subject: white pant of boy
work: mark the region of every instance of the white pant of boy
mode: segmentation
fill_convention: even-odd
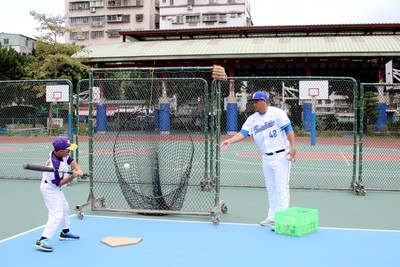
[[[69,205],[67,201],[61,188],[48,182],[46,184],[43,179],[40,186],[40,190],[42,194],[45,204],[48,210],[48,220],[43,231],[42,236],[51,239],[58,228],[61,223],[62,229],[69,229],[70,225],[69,209]]]

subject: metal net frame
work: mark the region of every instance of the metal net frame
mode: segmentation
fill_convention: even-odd
[[[87,116],[88,126],[88,153],[87,161],[89,172],[90,193],[88,202],[93,210],[112,211],[157,215],[176,214],[210,215],[214,223],[219,223],[218,211],[227,212],[227,207],[219,198],[219,188],[217,184],[217,174],[213,169],[217,147],[216,136],[213,123],[214,105],[210,92],[211,76],[211,68],[124,68],[120,69],[91,69],[89,80],[80,82],[76,103],[78,107],[76,115],[81,121],[83,116]],[[86,161],[81,153],[78,162]],[[84,205],[76,206],[79,214]],[[86,138],[78,134],[77,141]]]

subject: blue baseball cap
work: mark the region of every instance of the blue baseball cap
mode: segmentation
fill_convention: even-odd
[[[67,137],[62,137],[62,136],[54,139],[52,143],[54,148],[54,150],[58,151],[61,150],[76,150],[78,146],[75,144],[71,144]]]
[[[265,93],[261,91],[258,91],[254,93],[251,99],[247,100],[249,101],[262,100],[268,101],[268,95]]]

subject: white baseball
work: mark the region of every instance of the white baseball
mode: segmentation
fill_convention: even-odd
[[[292,158],[291,154],[287,153],[289,154],[285,154],[287,155],[285,156],[288,161],[292,161],[293,158]]]
[[[131,166],[127,163],[126,163],[123,165],[124,169],[129,169],[130,167]]]

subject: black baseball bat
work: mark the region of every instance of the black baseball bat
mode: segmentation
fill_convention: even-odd
[[[57,171],[56,169],[49,167],[38,165],[31,164],[25,163],[27,164],[23,164],[23,168],[29,170],[45,172],[52,172]],[[88,174],[84,172],[83,177],[88,176]],[[74,172],[63,172],[66,173],[71,174]]]

